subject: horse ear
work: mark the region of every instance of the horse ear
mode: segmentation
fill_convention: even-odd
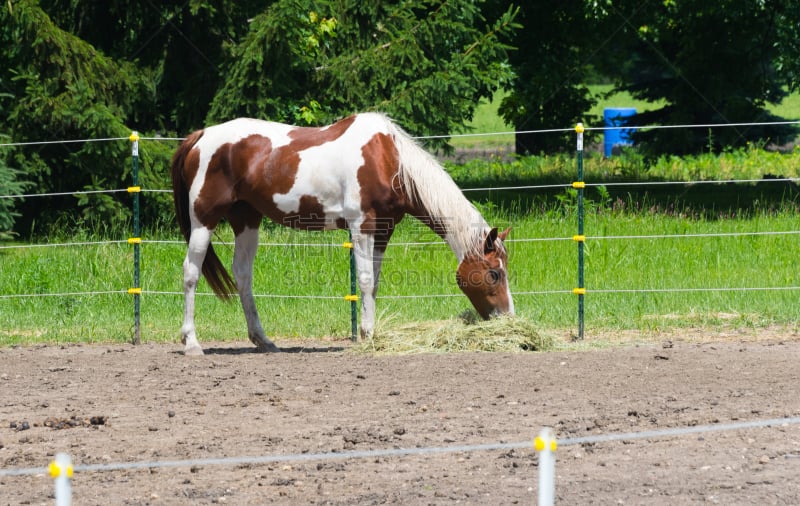
[[[511,227],[509,226],[502,232],[498,234],[498,237],[503,241],[505,241],[509,233],[510,233]]]
[[[490,230],[485,239],[484,248],[484,254],[488,254],[495,251],[494,243],[498,236],[498,229],[495,227]]]

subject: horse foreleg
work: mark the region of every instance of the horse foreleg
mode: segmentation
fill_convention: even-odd
[[[196,336],[196,329],[194,320],[196,287],[202,270],[202,266],[211,237],[211,230],[201,226],[193,228],[190,237],[186,256],[183,265],[184,282],[183,283],[185,300],[184,307],[184,320],[181,330],[182,342],[185,346],[184,351],[185,355],[202,355],[203,351]]]
[[[242,232],[236,235],[233,266],[233,272],[237,286],[241,303],[247,324],[249,339],[257,346],[258,350],[268,352],[276,352],[281,351],[266,336],[259,318],[252,291],[253,265],[258,246],[258,228],[244,228]]]
[[[373,259],[375,239],[373,235],[363,234],[353,234],[353,242],[356,265],[357,276],[361,295],[361,317],[360,330],[361,338],[365,340],[371,340],[373,336],[374,331],[376,307],[375,306],[375,289],[376,291]]]
[[[377,296],[380,280],[382,263],[387,246],[393,232],[393,227],[389,227],[389,228],[376,232],[373,249],[372,261],[373,265],[373,278],[374,276],[372,291],[372,302],[376,307],[377,303]]]

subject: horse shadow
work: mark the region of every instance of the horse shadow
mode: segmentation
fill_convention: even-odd
[[[280,347],[280,353],[302,354],[309,353],[339,353],[347,350],[349,348],[342,346],[289,346],[285,347]],[[267,355],[270,353],[262,352],[251,346],[244,346],[240,347],[216,347],[204,348],[204,355],[214,355],[227,356],[251,354],[260,354]],[[173,353],[184,356],[184,352],[175,350]]]

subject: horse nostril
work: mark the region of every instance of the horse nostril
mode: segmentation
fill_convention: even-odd
[[[512,303],[509,307],[503,309],[497,308],[493,309],[491,313],[490,312],[490,317],[509,316],[514,316],[515,313],[514,308]]]

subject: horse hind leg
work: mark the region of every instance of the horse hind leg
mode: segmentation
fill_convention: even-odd
[[[212,230],[202,226],[197,226],[192,229],[189,240],[187,252],[183,265],[184,280],[183,284],[185,301],[184,306],[184,319],[181,332],[185,355],[202,355],[203,351],[197,338],[194,317],[196,288],[201,274],[202,266],[211,238]]]
[[[236,234],[233,267],[232,268],[245,318],[247,323],[249,339],[255,344],[259,351],[268,352],[280,352],[279,348],[267,338],[260,321],[252,291],[253,271],[253,265],[258,246],[258,228],[245,227]]]

